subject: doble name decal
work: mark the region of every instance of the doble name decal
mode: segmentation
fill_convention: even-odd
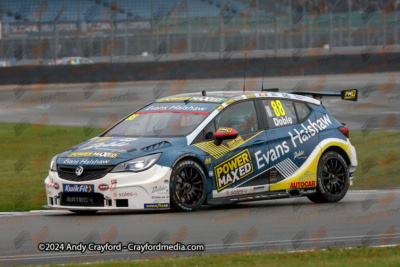
[[[214,170],[216,178],[216,183],[218,192],[254,172],[254,170],[251,157],[248,149],[243,151],[214,167]]]

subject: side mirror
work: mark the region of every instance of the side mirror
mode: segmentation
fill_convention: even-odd
[[[219,146],[225,140],[233,139],[237,137],[238,136],[238,132],[234,129],[229,127],[220,127],[215,133],[214,135],[216,139],[214,142],[215,145]]]

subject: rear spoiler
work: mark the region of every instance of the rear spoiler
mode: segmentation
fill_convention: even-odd
[[[289,92],[287,93],[294,94],[307,96],[311,96],[314,98],[321,99],[324,97],[341,97],[342,100],[357,101],[358,99],[358,89],[351,89],[347,90],[343,90],[339,92],[317,92],[319,93],[313,92],[298,92],[292,91],[294,92]]]

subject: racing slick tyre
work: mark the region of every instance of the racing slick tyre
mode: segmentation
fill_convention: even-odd
[[[79,215],[92,215],[98,212],[96,211],[98,210],[70,210],[70,211],[75,213]]]
[[[191,160],[182,160],[174,166],[171,174],[170,189],[170,199],[172,208],[174,208],[180,211],[192,211],[196,210],[201,207],[204,202],[206,198],[206,183],[205,174],[201,166],[197,163]]]
[[[346,194],[348,190],[349,186],[349,176],[348,167],[346,162],[342,156],[338,153],[334,151],[329,151],[324,153],[320,159],[318,164],[317,175],[317,182],[316,195],[308,196],[309,200],[316,203],[322,203],[337,202],[341,200]]]

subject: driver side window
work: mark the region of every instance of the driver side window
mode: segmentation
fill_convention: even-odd
[[[219,114],[202,132],[194,141],[195,144],[200,142],[214,140],[214,134],[218,128],[224,126],[233,128],[238,131],[239,135],[257,131],[259,130],[258,123],[254,101],[245,101],[228,107]]]
[[[223,126],[232,128],[238,131],[239,135],[246,134],[252,132],[258,131],[259,127],[258,128],[258,123],[256,111],[254,101],[245,101],[240,103],[232,105],[225,110],[216,118],[215,123],[216,129]]]

